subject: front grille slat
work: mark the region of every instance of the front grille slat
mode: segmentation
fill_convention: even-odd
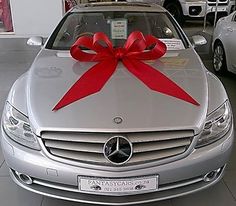
[[[190,146],[194,135],[193,131],[190,130],[186,131],[173,131],[153,132],[131,133],[87,133],[65,132],[42,132],[42,140],[45,147],[50,154],[54,156],[59,157],[66,160],[71,160],[90,164],[97,163],[95,164],[105,165],[112,164],[105,157],[103,153],[103,149],[105,144],[111,137],[118,136],[123,136],[127,138],[132,144],[133,148],[133,154],[131,158],[125,165],[134,164],[144,163],[152,161],[157,161],[180,155],[186,152]]]
[[[68,159],[70,159],[84,162],[97,163],[104,163],[104,160],[106,163],[106,160],[103,154],[89,153],[81,152],[67,151],[65,150],[53,149],[54,148],[50,149],[50,152],[54,155]]]
[[[183,139],[179,140],[174,140],[162,142],[151,142],[135,144],[134,149],[133,147],[133,152],[135,153],[139,153],[153,151],[163,150],[175,148],[183,146],[189,146],[191,142],[191,140],[189,139]]]
[[[69,133],[69,135],[66,133],[61,133],[60,132],[53,134],[49,134],[45,133],[42,138],[45,139],[59,141],[77,142],[94,143],[102,143],[104,144],[110,136],[109,134],[101,135],[103,134],[97,134],[83,133],[75,134],[77,133]]]
[[[158,160],[162,159],[166,157],[172,157],[179,154],[184,152],[187,149],[184,147],[178,147],[180,148],[169,149],[171,150],[166,150],[155,152],[140,153],[136,155],[135,155],[131,158],[129,162],[132,163],[145,162],[147,158],[148,159],[151,161],[153,160],[160,159]]]
[[[177,139],[181,139],[186,137],[190,137],[194,134],[193,133],[192,131],[182,132],[184,131],[177,131],[175,132],[160,132],[154,133],[156,132],[147,133],[135,133],[127,134],[128,138],[132,143],[149,142],[161,141],[168,140]],[[145,134],[145,138],[144,139],[144,134]]]
[[[67,150],[71,151],[75,151],[88,152],[93,151],[93,153],[102,153],[103,151],[103,147],[101,143],[100,146],[99,146],[95,144],[81,143],[82,142],[77,143],[75,142],[57,141],[46,140],[45,142],[45,146],[50,148],[59,149]]]

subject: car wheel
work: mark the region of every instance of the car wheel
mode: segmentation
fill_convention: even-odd
[[[180,25],[183,25],[185,20],[185,18],[182,12],[182,9],[180,5],[178,4],[180,3],[174,2],[169,2],[164,6],[176,20]]]
[[[221,74],[223,74],[227,72],[227,68],[226,59],[225,51],[222,44],[223,43],[217,42],[214,47],[213,58],[213,67],[216,73]]]

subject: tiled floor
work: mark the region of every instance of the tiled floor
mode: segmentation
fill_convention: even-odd
[[[215,186],[204,191],[183,197],[157,203],[147,204],[144,206],[201,206],[236,206],[236,149],[234,151],[228,166],[223,180]],[[0,39],[0,114],[1,112],[9,89],[16,78],[26,71],[37,52],[36,49],[24,46],[25,41],[21,39],[13,39],[9,40],[5,39]],[[15,185],[10,178],[8,172],[3,156],[0,148],[0,206],[83,206],[85,205],[76,203],[58,200],[41,196],[24,190]],[[229,75],[226,77],[221,78],[229,94],[231,102],[233,106],[234,112],[236,114],[236,75]],[[203,62],[211,71],[211,61],[207,60]]]

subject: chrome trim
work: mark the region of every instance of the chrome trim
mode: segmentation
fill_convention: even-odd
[[[38,180],[34,179],[33,182],[35,184],[41,185],[47,187],[53,188],[54,189],[58,189],[66,191],[73,192],[89,194],[100,194],[98,193],[92,193],[80,191],[79,190],[76,186],[68,186],[68,187],[60,185],[61,184],[55,184],[57,183],[52,184],[49,182],[41,180]],[[169,185],[171,186],[164,186],[162,187],[159,185],[157,192],[174,189],[181,187],[187,186],[193,184],[203,181],[205,179],[202,177],[197,177],[199,178],[188,180],[190,181],[185,181],[180,183],[174,184]],[[106,193],[105,196],[115,196],[115,194],[112,194]],[[145,193],[138,193],[140,194],[144,194],[148,192],[143,192]],[[124,196],[128,196],[129,194],[124,194],[126,195]],[[102,194],[99,195],[103,196]],[[132,194],[130,194],[130,195],[134,195]],[[138,195],[137,192],[136,194]]]
[[[129,170],[133,168],[137,168],[137,165],[139,165],[140,169],[143,168],[155,166],[160,165],[179,160],[187,156],[194,150],[194,145],[195,147],[198,137],[199,139],[199,134],[195,137],[194,134],[193,130],[183,130],[183,131],[187,132],[185,131],[191,132],[191,135],[186,136],[182,136],[184,137],[191,138],[191,142],[187,149],[183,153],[165,158],[157,160],[152,160],[144,162],[131,163],[123,165],[123,166],[118,169],[112,165],[107,162],[109,164],[99,164],[88,162],[77,161],[72,159],[67,159],[62,157],[56,156],[50,153],[45,146],[44,141],[43,143],[43,138],[39,137],[38,140],[44,154],[51,159],[62,163],[74,165],[86,168],[91,168],[91,164],[93,168],[101,169],[101,168],[106,171],[116,170],[123,171]],[[177,132],[176,137],[178,137],[178,131],[163,131],[162,133],[170,132],[173,133]],[[111,136],[115,136],[116,132],[109,135]],[[119,134],[120,133],[116,134],[119,135]],[[51,131],[46,131],[49,132]],[[70,132],[73,133],[75,132]],[[43,132],[42,135],[43,137]]]
[[[33,182],[35,184],[41,185],[43,186],[52,188],[62,190],[71,192],[75,192],[80,193],[80,190],[79,192],[78,187],[73,188],[71,185],[71,187],[67,186],[68,187],[57,184],[53,183],[55,184],[50,184],[52,183],[44,181],[42,180],[38,180],[34,179]]]
[[[69,192],[67,197],[67,191],[60,191],[60,188],[65,188],[63,187],[56,187],[54,192],[53,188],[52,187],[50,192],[50,188],[43,188],[31,187],[35,184],[31,185],[26,185],[20,182],[17,178],[12,170],[10,170],[10,175],[14,182],[25,189],[38,194],[50,197],[69,201],[73,201],[77,202],[90,204],[105,205],[109,206],[114,205],[118,205],[122,206],[140,204],[149,203],[164,200],[181,196],[193,193],[209,187],[217,183],[223,176],[226,165],[222,167],[221,171],[217,178],[213,181],[208,183],[203,182],[199,182],[200,179],[198,178],[195,180],[190,181],[189,183],[193,183],[192,185],[186,184],[179,184],[182,188],[185,186],[194,187],[195,185],[195,188],[191,188],[190,187],[188,191],[179,191],[179,193],[175,192],[174,194],[171,194],[163,196],[151,198],[149,198],[145,200],[138,200],[140,201],[135,200],[132,202],[115,202],[107,201],[101,202],[102,198],[99,198],[99,201],[95,201],[96,198],[91,198],[92,196],[96,197],[96,195],[86,197],[91,199],[79,199],[79,195],[76,195],[73,197],[71,197],[70,192],[74,192],[74,190],[68,190]],[[198,184],[199,183],[200,185],[197,188],[194,183]],[[39,185],[37,186],[42,186],[46,184],[42,183],[41,184],[43,185]],[[167,185],[166,189],[170,190],[168,186]],[[35,182],[39,183],[41,182],[37,181]],[[176,189],[174,186],[172,189]],[[163,190],[159,190],[160,193]],[[76,194],[80,193],[76,191]],[[153,193],[157,193],[159,192],[155,192]],[[146,194],[149,195],[149,193]],[[46,191],[41,191],[44,190]]]

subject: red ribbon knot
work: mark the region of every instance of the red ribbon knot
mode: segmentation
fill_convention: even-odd
[[[143,60],[157,60],[165,54],[167,49],[165,44],[152,35],[144,36],[141,32],[137,31],[131,33],[122,48],[113,48],[112,42],[109,39],[105,34],[101,32],[95,33],[93,37],[87,36],[80,37],[71,48],[71,56],[78,61],[89,62],[99,62],[91,68],[81,76],[81,77],[69,90],[52,110],[56,111],[76,101],[96,93],[100,91],[116,70],[118,62],[121,61],[130,73],[131,73],[148,87],[152,90],[177,98],[194,105],[199,106],[199,103],[173,81],[156,69],[143,62]],[[95,53],[87,52],[80,48],[86,48]]]
[[[118,61],[122,60],[125,54],[125,50],[121,48],[117,48],[116,50],[115,48],[115,57]]]

